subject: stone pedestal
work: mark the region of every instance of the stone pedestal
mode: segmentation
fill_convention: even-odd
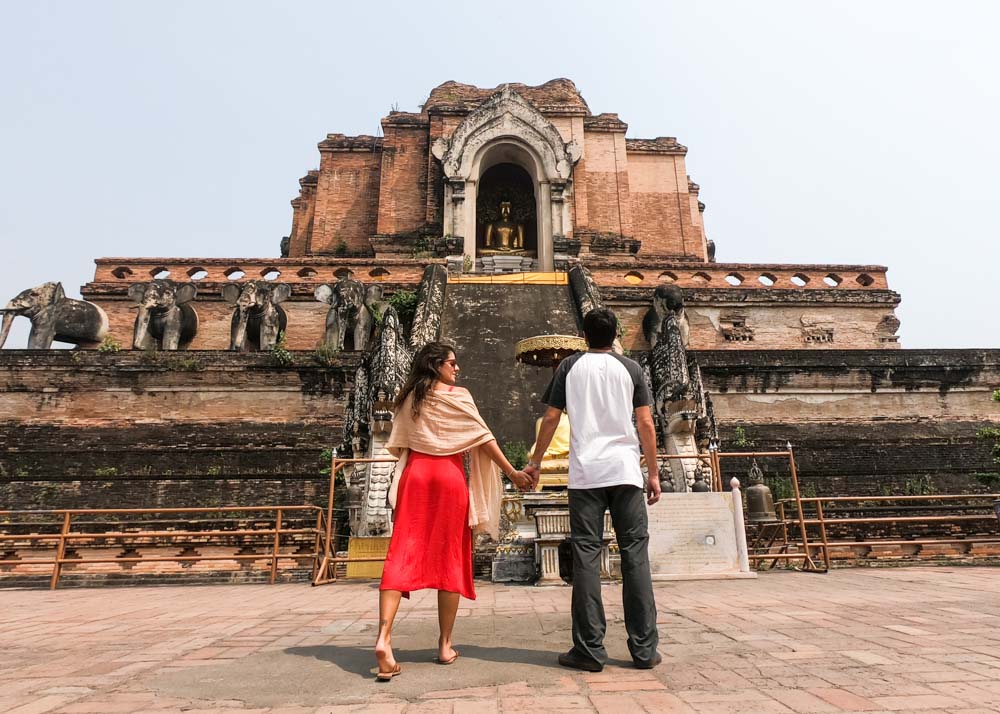
[[[746,556],[746,542],[742,519],[742,509],[737,515],[735,502],[739,497],[738,490],[735,494],[727,492],[679,493],[664,493],[660,501],[648,509],[650,538],[649,552],[653,580],[669,580],[731,578],[755,578],[757,573],[750,571]]]
[[[523,272],[529,272],[533,269],[535,262],[530,256],[511,254],[491,254],[482,256],[482,272],[489,274],[497,274]]]

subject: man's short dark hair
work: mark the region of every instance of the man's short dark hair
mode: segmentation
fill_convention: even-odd
[[[583,330],[588,346],[593,349],[607,349],[612,347],[618,331],[618,321],[614,312],[606,308],[593,309],[585,315],[583,322]]]

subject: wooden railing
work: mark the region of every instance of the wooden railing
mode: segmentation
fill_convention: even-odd
[[[171,562],[194,563],[209,561],[269,561],[269,583],[275,583],[279,559],[312,560],[312,572],[315,577],[324,538],[329,538],[330,529],[326,523],[326,515],[320,507],[307,505],[263,506],[129,509],[0,510],[0,522],[6,530],[58,528],[58,532],[0,533],[0,545],[22,543],[31,546],[47,543],[55,543],[55,554],[52,558],[0,559],[1,566],[52,565],[50,588],[57,588],[65,564],[74,565]],[[220,539],[234,537],[269,537],[270,552],[250,554],[121,556],[88,558],[66,556],[67,547],[84,548],[96,541],[129,542],[155,540],[155,547],[160,548],[166,543],[188,546],[193,539]],[[247,519],[248,514],[268,514],[269,527],[247,527],[196,529],[148,529],[141,523],[131,522],[125,517],[148,516],[182,516],[211,515],[215,524]],[[313,554],[281,553],[282,536],[313,536]],[[285,515],[295,513],[315,518],[315,526],[290,528],[285,523]],[[93,516],[105,517],[105,521],[98,524],[81,520]],[[100,530],[107,525],[113,526],[115,530]],[[74,525],[87,529],[74,531]],[[107,518],[118,519],[108,525]],[[229,514],[242,514],[238,519]]]

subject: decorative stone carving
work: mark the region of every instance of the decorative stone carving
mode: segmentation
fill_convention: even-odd
[[[438,263],[425,268],[418,291],[418,303],[410,333],[410,346],[415,352],[428,343],[437,340],[440,332],[441,318],[443,314],[447,280],[447,270]]]
[[[145,283],[137,283],[130,286],[128,292],[129,299],[138,307],[138,313],[134,324],[133,339],[133,349],[150,350],[150,349],[172,351],[185,348],[196,336],[198,325],[198,315],[189,303],[198,295],[195,283],[184,283],[163,279],[156,279]]]
[[[582,149],[575,141],[565,142],[557,129],[545,116],[506,84],[466,117],[449,138],[439,137],[431,147],[432,154],[442,162],[445,192],[443,230],[445,234],[464,237],[462,254],[476,256],[476,226],[477,184],[483,172],[491,165],[503,162],[518,164],[531,176],[539,207],[537,218],[538,258],[541,270],[553,270],[553,238],[571,233],[571,214],[567,198],[571,192],[573,167],[582,156]]]
[[[315,288],[314,295],[318,301],[331,305],[327,315],[324,345],[337,352],[345,349],[348,334],[351,334],[351,347],[357,351],[365,351],[370,337],[374,322],[372,314],[366,303],[366,293],[364,285],[359,281],[345,275],[332,285],[323,284]]]
[[[582,326],[582,317],[592,310],[604,307],[599,289],[588,271],[581,264],[577,263],[569,269],[568,279],[578,310]]]
[[[230,350],[241,352],[270,350],[276,344],[279,334],[285,331],[287,324],[287,316],[280,304],[291,296],[291,288],[289,284],[258,280],[238,284],[232,283],[223,286],[222,293],[224,300],[234,306],[231,328]]]
[[[875,331],[875,335],[880,343],[894,343],[898,342],[899,338],[897,334],[901,324],[895,314],[889,313],[883,317],[876,327]]]
[[[3,311],[3,321],[0,330],[0,349],[5,344],[15,316],[26,316],[32,324],[27,343],[27,349],[50,349],[53,341],[82,345],[93,345],[101,342],[107,334],[109,325],[107,316],[101,308],[91,303],[66,297],[60,282],[48,282],[34,288],[24,290],[9,301]]]

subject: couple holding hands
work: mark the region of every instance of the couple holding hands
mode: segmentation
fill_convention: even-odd
[[[661,493],[655,469],[645,485],[640,465],[640,451],[647,464],[657,464],[655,430],[651,413],[652,395],[639,364],[612,351],[618,323],[612,310],[598,308],[585,315],[583,326],[588,348],[561,361],[542,399],[547,406],[530,460],[523,470],[513,468],[479,413],[469,391],[455,384],[460,370],[453,347],[438,342],[426,344],[416,355],[409,375],[396,400],[389,449],[398,459],[389,498],[394,514],[394,526],[380,586],[378,638],[375,649],[379,680],[386,681],[402,673],[391,646],[392,626],[402,598],[419,589],[437,589],[439,630],[437,663],[448,666],[459,658],[451,640],[460,598],[476,599],[472,573],[473,532],[498,536],[502,473],[521,491],[533,490],[539,479],[541,460],[565,410],[572,425],[568,490],[573,561],[572,624],[573,648],[558,657],[559,665],[591,672],[600,672],[608,658],[603,643],[606,627],[600,580],[604,514],[609,509],[622,556],[623,602],[629,650],[636,668],[650,668],[660,664],[656,612],[649,565],[646,506],[658,502]]]

